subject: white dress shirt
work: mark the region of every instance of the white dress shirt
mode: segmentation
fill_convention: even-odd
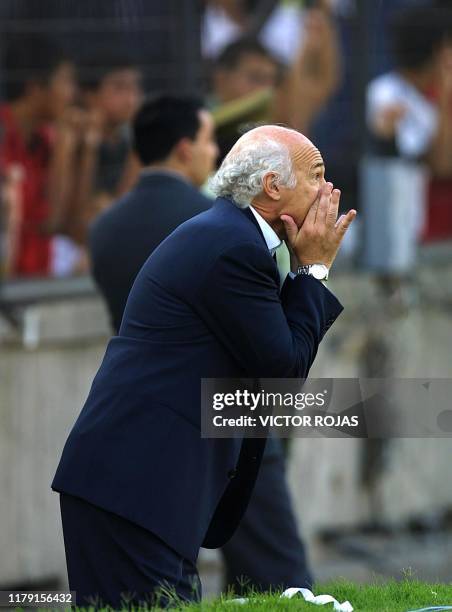
[[[265,219],[250,205],[249,207],[257,221],[262,232],[266,243],[271,255],[274,256],[276,252],[283,244],[283,243],[273,229]],[[288,274],[292,280],[295,276],[289,269],[290,265],[288,260],[289,256],[287,251],[287,247],[284,246],[287,253],[280,253],[276,256],[278,269],[280,276],[280,287],[283,284]]]
[[[249,207],[257,221],[262,232],[266,243],[269,250],[272,257],[282,242],[273,229],[263,217],[251,206]]]

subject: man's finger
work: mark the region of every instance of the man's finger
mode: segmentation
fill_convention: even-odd
[[[283,221],[286,233],[288,245],[292,248],[295,243],[299,229],[292,217],[288,215],[281,215],[280,219]]]
[[[318,222],[325,223],[327,218],[328,208],[329,210],[331,196],[333,185],[332,183],[326,183],[322,190],[320,194],[319,202],[316,219],[316,223]]]
[[[338,212],[341,193],[339,189],[334,189],[331,196],[331,199],[327,215],[327,223],[333,226],[336,224]]]
[[[355,218],[357,214],[356,210],[352,209],[346,214],[341,216],[338,220],[335,226],[337,233],[342,237],[344,236],[348,228],[352,222]]]

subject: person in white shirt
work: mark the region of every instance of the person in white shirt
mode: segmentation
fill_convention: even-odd
[[[416,261],[417,243],[422,232],[425,218],[428,179],[429,173],[444,175],[452,174],[452,44],[449,35],[449,23],[443,12],[430,6],[417,6],[402,10],[395,17],[392,28],[395,69],[370,81],[366,94],[366,116],[370,139],[370,155],[363,160],[361,171],[361,183],[365,225],[364,242],[364,260],[368,267],[385,275],[401,277],[411,274]],[[440,105],[434,104],[430,95],[436,88],[440,94]]]

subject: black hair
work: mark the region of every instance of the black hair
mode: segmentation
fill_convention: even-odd
[[[104,79],[112,73],[121,70],[131,69],[139,71],[138,64],[130,57],[126,55],[113,52],[103,52],[82,61],[79,71],[79,82],[82,89],[89,91],[95,91],[100,87]]]
[[[205,106],[201,100],[195,97],[168,95],[162,95],[146,100],[138,111],[133,122],[133,136],[134,148],[141,162],[145,165],[165,160],[178,142],[184,138],[195,139],[200,127],[199,113]]]
[[[71,61],[69,57],[55,40],[47,36],[39,34],[22,34],[18,35],[8,35],[2,56],[2,66],[5,84],[5,98],[9,101],[13,101],[23,96],[29,83],[35,82],[43,85],[47,85],[54,72],[62,63]]]
[[[422,68],[430,62],[449,34],[450,26],[449,19],[445,19],[445,12],[437,7],[420,5],[399,10],[393,17],[391,24],[394,56],[397,68],[404,69],[415,69]]]
[[[275,57],[255,38],[243,38],[231,43],[225,47],[218,57],[215,63],[215,67],[230,70],[236,68],[244,56],[249,54],[258,55],[267,59],[279,67],[279,63]]]

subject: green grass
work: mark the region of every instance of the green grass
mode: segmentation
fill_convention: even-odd
[[[402,612],[430,606],[452,605],[452,584],[429,584],[406,578],[402,582],[390,581],[384,583],[360,585],[344,580],[332,582],[315,586],[313,590],[314,594],[330,594],[340,602],[348,600],[356,612]],[[258,612],[271,610],[272,611],[329,612],[333,610],[333,605],[329,604],[322,606],[306,603],[302,598],[295,597],[291,599],[282,598],[277,594],[257,594],[249,593],[250,601],[244,605],[230,601],[233,595],[225,596],[199,604],[179,605],[175,602],[175,607],[170,609],[174,612],[243,612],[250,610]],[[135,611],[142,610],[146,608],[134,608]],[[147,608],[147,610],[156,610],[159,608]]]
[[[407,612],[408,610],[430,606],[452,605],[452,584],[428,584],[410,580],[399,582],[393,581],[382,584],[366,585],[360,585],[344,580],[315,586],[313,590],[314,594],[330,594],[340,602],[348,600],[356,612]],[[262,611],[266,610],[291,611],[329,612],[333,609],[333,605],[329,604],[322,606],[306,603],[302,598],[282,599],[277,595],[260,595],[254,597],[252,602],[245,604],[226,603],[225,599],[219,599],[206,604],[186,606],[180,609],[186,612],[212,612],[229,610],[231,612],[249,610]]]

